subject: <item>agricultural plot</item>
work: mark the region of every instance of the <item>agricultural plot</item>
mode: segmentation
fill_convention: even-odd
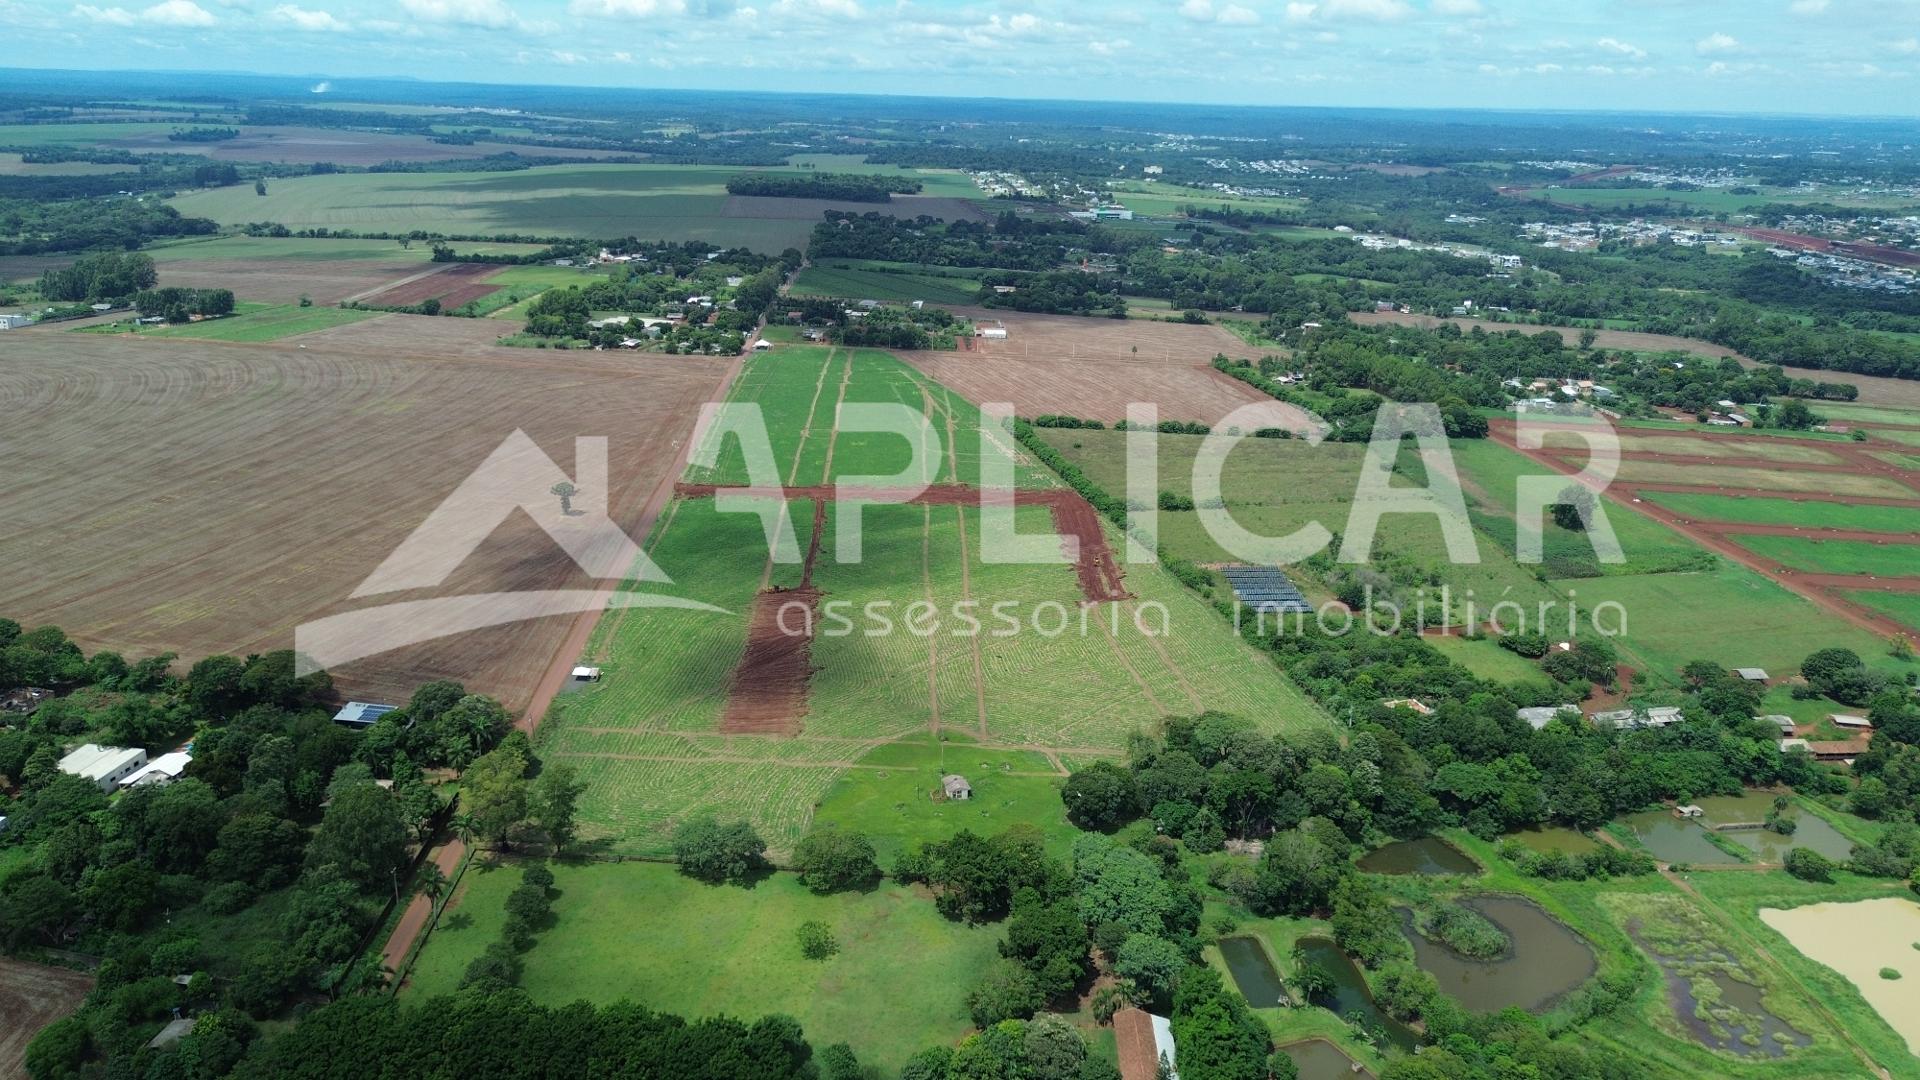
[[[1920,507],[1887,506],[1679,492],[1647,491],[1640,498],[1675,513],[1705,520],[1816,530],[1833,529],[1895,533],[1920,533]]]
[[[1629,459],[1622,460],[1617,479],[1626,484],[1679,484],[1725,491],[1825,493],[1874,498],[1914,498],[1915,493],[1897,481],[1883,477],[1820,472],[1800,472],[1732,466],[1692,465],[1661,461]]]
[[[24,1077],[28,1075],[25,1065],[26,1048],[36,1034],[49,1024],[73,1012],[92,989],[94,980],[92,976],[79,972],[0,957],[0,1077]]]
[[[955,310],[986,326],[1000,321],[1009,329],[1006,340],[970,339],[959,350],[900,354],[922,372],[975,402],[1010,401],[1019,415],[1062,414],[1113,423],[1125,418],[1130,403],[1154,404],[1161,419],[1215,424],[1232,411],[1248,404],[1262,406],[1259,420],[1245,427],[1272,426],[1304,431],[1312,419],[1299,409],[1278,402],[1210,367],[1216,354],[1246,357],[1258,355],[1245,341],[1221,327],[1128,320],[1101,320],[967,308]]]
[[[995,958],[999,928],[948,921],[928,901],[905,888],[885,883],[866,893],[815,896],[789,874],[777,874],[749,889],[699,884],[664,865],[637,863],[554,864],[553,924],[526,955],[520,986],[536,1000],[556,1007],[584,997],[604,1005],[621,999],[687,1016],[786,1014],[798,1020],[810,1042],[822,1046],[848,1041],[865,1064],[895,1076],[908,1057],[927,1046],[953,1044],[972,1027],[964,1001],[970,982],[954,973],[981,971]],[[421,998],[456,990],[465,967],[499,936],[506,896],[522,879],[517,867],[507,864],[469,870],[453,915],[428,939],[404,995]],[[824,961],[805,960],[796,942],[797,927],[810,920],[826,923],[841,951]]]
[[[263,198],[248,187],[219,188],[184,194],[171,201],[184,215],[208,217],[229,226],[268,218],[294,229],[325,228],[380,232],[420,230],[448,234],[620,237],[676,241],[698,240],[774,253],[790,247],[803,248],[819,215],[758,217],[729,214],[725,180],[741,170],[722,167],[582,164],[541,167],[510,172],[462,173],[361,173],[301,177],[273,181]]]
[[[1538,662],[1522,657],[1508,649],[1502,648],[1490,639],[1448,635],[1428,635],[1423,641],[1480,678],[1502,683],[1545,684],[1548,680]]]
[[[964,305],[973,303],[977,298],[979,283],[959,278],[820,266],[805,268],[797,277],[789,294],[798,297],[828,297],[851,300],[866,299],[901,302],[919,300],[938,305]]]
[[[609,437],[610,515],[625,530],[639,525],[646,500],[668,475],[699,404],[718,392],[720,364],[596,365],[583,356],[556,382],[546,354],[489,347],[483,359],[459,359],[412,346],[404,332],[355,341],[351,336],[403,316],[367,320],[307,335],[301,347],[21,332],[10,337],[0,393],[17,414],[0,437],[10,467],[0,485],[0,507],[13,528],[0,542],[0,590],[22,622],[59,624],[87,649],[112,648],[136,657],[174,650],[190,661],[215,651],[239,654],[291,647],[296,624],[369,606],[348,596],[514,429],[522,430],[563,468],[572,469],[574,436]],[[342,692],[372,700],[401,701],[421,681],[454,677],[517,708],[524,705],[565,635],[568,619],[549,617],[460,633],[370,657],[334,671]],[[509,517],[427,596],[596,587],[530,517]],[[418,318],[430,334],[463,320]],[[44,499],[49,484],[86,495]],[[533,492],[529,505],[543,506],[551,496]]]
[[[1881,577],[1920,577],[1920,544],[1829,539],[1809,537],[1755,535],[1742,538],[1743,545],[1760,555],[1797,569],[1830,574],[1854,574]]]
[[[993,760],[1016,760],[1046,783],[1063,773],[1062,752],[1082,761],[1119,753],[1129,735],[1162,719],[1215,708],[1247,716],[1268,730],[1321,728],[1328,722],[1272,665],[1157,566],[1128,566],[1123,583],[1133,600],[1086,605],[1084,578],[1071,563],[1010,564],[986,562],[978,507],[967,500],[865,506],[856,558],[841,530],[853,507],[790,503],[797,555],[816,547],[810,566],[770,562],[759,517],[722,511],[702,495],[677,501],[654,532],[650,553],[674,582],[644,589],[711,604],[721,612],[617,607],[603,617],[586,652],[604,670],[600,682],[561,699],[540,732],[544,753],[577,763],[591,786],[582,801],[583,835],[616,851],[663,852],[671,824],[697,811],[750,820],[778,853],[788,851],[834,784],[892,766],[874,756],[898,738],[953,736]],[[776,460],[790,485],[901,470],[908,462],[903,439],[835,431],[838,405],[858,400],[931,404],[944,445],[922,474],[929,481],[978,480],[979,443],[972,406],[882,352],[794,348],[753,357],[732,391],[732,401],[762,405]],[[811,673],[797,735],[726,735],[725,714],[746,668],[749,613],[762,590],[804,584],[820,592],[810,647]],[[922,835],[937,816],[875,822],[876,841],[897,846]],[[1019,532],[1056,546],[1049,506],[1021,505],[1014,514]],[[692,471],[691,480],[738,485],[747,479],[729,442],[718,468]],[[1021,466],[1026,487],[1048,481],[1031,463]],[[1045,803],[1031,787],[1016,800],[1024,807]],[[944,437],[949,417],[958,442]]]
[[[377,313],[327,306],[300,307],[295,305],[249,304],[233,316],[194,323],[138,328],[138,336],[162,339],[206,340],[256,343],[273,341],[372,318]],[[84,333],[120,332],[128,329],[128,324],[107,324],[85,328]]]
[[[1843,595],[1850,601],[1872,609],[1894,620],[1910,631],[1920,634],[1920,594],[1859,590],[1855,591],[1843,591]]]
[[[1859,424],[1920,425],[1920,408],[1905,408],[1877,405],[1821,402],[1816,407],[1818,414],[1835,421]]]
[[[1694,436],[1678,435],[1672,436],[1636,435],[1624,430],[1618,437],[1621,450],[1630,453],[1654,453],[1670,456],[1696,456],[1704,458],[1760,458],[1787,464],[1840,465],[1842,458],[1818,447],[1783,439],[1764,439],[1700,435]],[[1584,450],[1588,444],[1576,432],[1548,431],[1544,445],[1551,449],[1571,448]]]
[[[1624,659],[1662,682],[1676,679],[1680,668],[1690,660],[1709,659],[1727,667],[1757,667],[1791,673],[1809,653],[1831,646],[1849,647],[1873,663],[1886,652],[1884,639],[1826,613],[1811,602],[1743,567],[1728,565],[1710,572],[1624,576],[1552,582],[1555,586],[1575,590],[1579,604],[1589,610],[1609,601],[1625,612]]]

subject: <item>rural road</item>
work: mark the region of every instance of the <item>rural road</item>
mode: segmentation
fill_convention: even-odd
[[[416,939],[426,927],[431,916],[434,900],[423,894],[414,894],[382,950],[382,966],[389,971],[397,972]],[[456,836],[434,854],[432,861],[450,881],[466,850],[464,842]]]

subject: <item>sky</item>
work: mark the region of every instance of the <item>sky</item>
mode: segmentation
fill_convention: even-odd
[[[1288,105],[1598,109],[1920,115],[1920,0],[592,0],[0,0],[0,67],[230,71],[325,77],[398,76],[470,82]]]

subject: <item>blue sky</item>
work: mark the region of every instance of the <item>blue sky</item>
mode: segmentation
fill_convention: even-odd
[[[978,0],[90,0],[0,0],[0,66],[222,70],[341,77],[387,75],[486,82],[1210,102],[1235,104],[1765,111],[1920,115],[1920,0]]]

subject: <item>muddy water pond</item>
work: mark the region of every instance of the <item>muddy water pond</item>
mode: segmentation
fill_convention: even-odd
[[[1663,945],[1649,941],[1639,918],[1625,925],[1631,939],[1655,960],[1662,973],[1675,1016],[1700,1045],[1747,1057],[1784,1057],[1790,1048],[1810,1046],[1811,1040],[1767,1008],[1762,989],[1732,974],[1740,969],[1734,958],[1710,942],[1669,940]]]
[[[1481,869],[1476,862],[1458,849],[1438,838],[1426,837],[1418,839],[1391,843],[1368,853],[1359,860],[1358,867],[1363,871],[1382,874],[1451,875],[1477,874]]]
[[[1300,1080],[1374,1080],[1374,1074],[1363,1068],[1356,1068],[1356,1062],[1331,1042],[1317,1038],[1284,1046],[1280,1049],[1294,1062]]]
[[[1759,828],[1727,828],[1731,826],[1763,822],[1771,811],[1774,797],[1772,792],[1750,790],[1738,796],[1709,796],[1695,800],[1704,812],[1704,823],[1675,817],[1670,810],[1660,809],[1635,814],[1621,819],[1658,860],[1707,866],[1736,864],[1742,860],[1719,847],[1706,837],[1709,826],[1716,830],[1719,836],[1753,853],[1754,860],[1779,864],[1791,848],[1808,848],[1836,861],[1849,859],[1853,843],[1822,818],[1797,806],[1788,811],[1797,826],[1791,837]]]
[[[1676,817],[1670,809],[1662,808],[1632,814],[1619,819],[1657,860],[1667,863],[1682,863],[1694,865],[1737,865],[1740,859],[1716,846],[1709,838],[1705,828],[1692,820]]]
[[[1489,1012],[1515,1006],[1535,1012],[1543,1010],[1591,978],[1598,968],[1593,951],[1578,935],[1530,901],[1513,897],[1483,896],[1460,901],[1502,928],[1513,942],[1506,955],[1491,961],[1472,960],[1417,933],[1410,912],[1401,911],[1402,931],[1414,947],[1417,965],[1437,978],[1440,988],[1474,1012]]]
[[[1220,939],[1219,949],[1237,987],[1249,1004],[1256,1008],[1279,1007],[1287,1002],[1284,985],[1264,946],[1254,938],[1238,936]]]
[[[1600,846],[1600,842],[1588,835],[1566,827],[1538,827],[1506,834],[1506,838],[1513,838],[1533,851],[1543,854],[1583,855],[1595,850]]]
[[[1331,977],[1332,989],[1325,995],[1314,998],[1311,1003],[1328,1008],[1344,1019],[1357,1019],[1367,1030],[1382,1033],[1389,1045],[1410,1050],[1420,1042],[1419,1037],[1412,1029],[1385,1014],[1375,1003],[1360,971],[1351,959],[1330,939],[1316,936],[1300,937],[1296,947],[1300,958],[1323,969]]]

